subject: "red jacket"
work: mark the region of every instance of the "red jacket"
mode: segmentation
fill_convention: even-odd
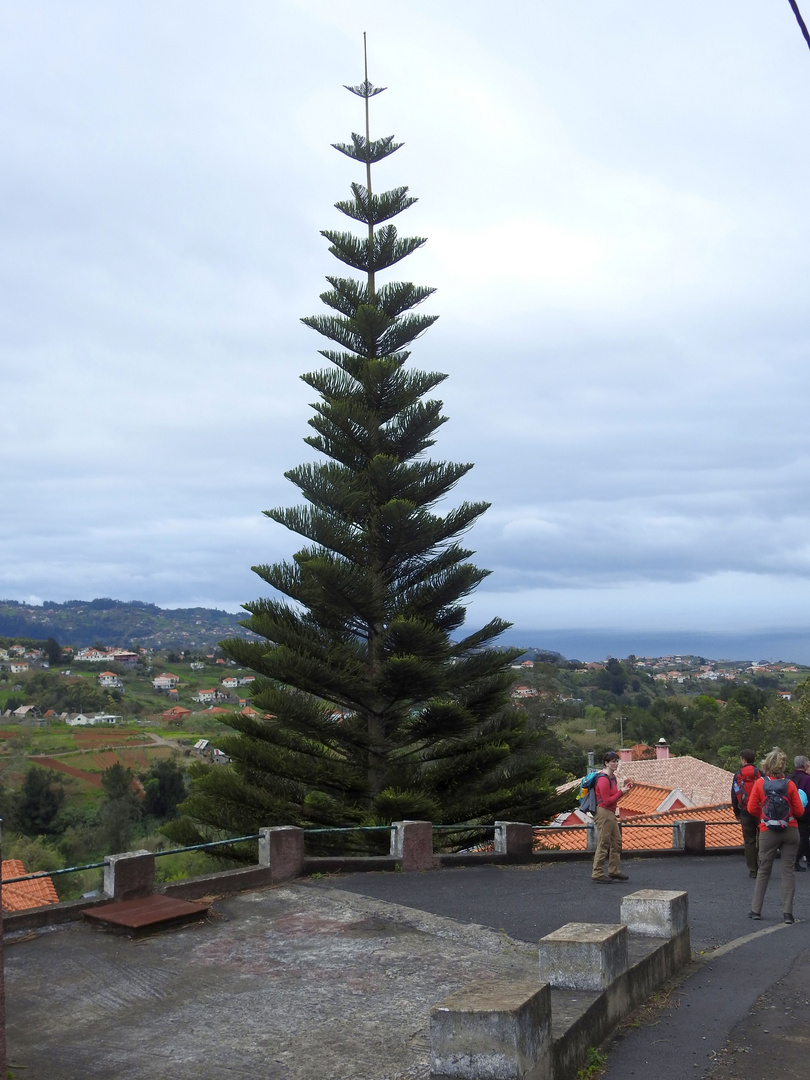
[[[604,773],[596,779],[594,786],[597,805],[607,810],[614,810],[623,793],[619,789],[615,776],[611,777],[606,773]]]
[[[795,785],[792,780],[788,780],[787,787],[787,797],[791,811],[791,815],[788,826],[798,828],[796,819],[803,816],[804,808]],[[764,799],[764,778],[760,777],[756,781],[748,800],[748,812],[755,817],[760,817],[761,810]],[[759,831],[767,831],[767,826],[760,820]],[[781,777],[769,777],[769,779],[784,779]]]

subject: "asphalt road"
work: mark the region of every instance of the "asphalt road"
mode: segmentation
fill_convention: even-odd
[[[322,884],[466,922],[478,923],[529,943],[569,922],[618,922],[621,896],[644,887],[686,891],[689,895],[690,931],[695,962],[682,980],[656,1008],[643,1012],[639,1026],[626,1025],[609,1047],[605,1080],[633,1077],[667,1080],[710,1076],[715,1080],[793,1077],[805,1074],[810,1042],[810,873],[796,875],[795,924],[787,927],[782,921],[778,864],[774,870],[759,923],[747,918],[753,889],[742,854],[735,855],[624,860],[622,868],[632,880],[607,887],[591,885],[588,862],[562,862],[510,868],[488,866],[421,873],[387,873],[338,876]],[[756,1060],[762,1061],[763,1071],[753,1071]]]

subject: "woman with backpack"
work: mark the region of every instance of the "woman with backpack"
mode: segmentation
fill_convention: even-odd
[[[797,819],[802,817],[804,809],[795,784],[784,776],[788,756],[776,746],[761,763],[764,774],[756,780],[748,800],[748,812],[759,817],[758,871],[749,918],[760,921],[762,907],[776,853],[780,852],[783,920],[787,923],[794,923],[792,911],[795,885],[795,863],[799,841]]]

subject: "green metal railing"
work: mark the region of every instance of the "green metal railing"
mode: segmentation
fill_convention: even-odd
[[[245,835],[180,847],[154,851],[155,858],[194,851],[211,849],[260,839],[259,832]],[[35,872],[10,878],[3,878],[0,884],[5,885],[71,873],[104,868],[106,860],[95,862],[46,871]],[[372,826],[323,827],[303,830],[305,836],[334,834],[390,832],[393,826]],[[483,833],[494,834],[496,825],[436,825],[432,827],[434,833]],[[591,825],[584,823],[580,825],[537,825],[532,827],[535,833],[548,834],[553,833],[562,834],[589,829]],[[671,830],[676,822],[664,824],[638,823],[623,820],[620,824],[622,829],[658,829]],[[708,822],[706,826],[723,826],[740,824],[735,820],[729,821]]]

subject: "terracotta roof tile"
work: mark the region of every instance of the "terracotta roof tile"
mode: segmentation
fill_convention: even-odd
[[[668,788],[670,790],[677,788],[697,806],[714,806],[729,801],[733,773],[690,756],[648,760],[620,762],[617,772],[617,779],[631,779],[635,781]]]
[[[622,816],[627,815],[649,814],[655,812],[671,793],[671,788],[636,782],[620,801],[619,808]]]
[[[617,772],[617,779],[631,779],[636,782],[670,790],[679,789],[694,805],[705,806],[717,805],[729,801],[733,773],[690,756],[620,762]],[[566,783],[557,788],[558,794],[578,788],[582,779]]]
[[[2,907],[4,911],[19,911],[60,902],[51,878],[47,876],[26,881],[17,882],[2,886]],[[27,873],[21,860],[14,859],[2,860],[2,879],[19,877]]]
[[[711,807],[685,808],[658,814],[639,815],[631,820],[622,822],[622,846],[624,851],[641,850],[670,849],[672,845],[672,825],[679,821],[690,820],[702,820],[706,822],[706,848],[742,846],[743,840],[740,826],[734,819],[729,802]],[[584,827],[557,827],[535,831],[534,851],[546,849],[569,851],[585,851],[587,846],[587,833]]]

